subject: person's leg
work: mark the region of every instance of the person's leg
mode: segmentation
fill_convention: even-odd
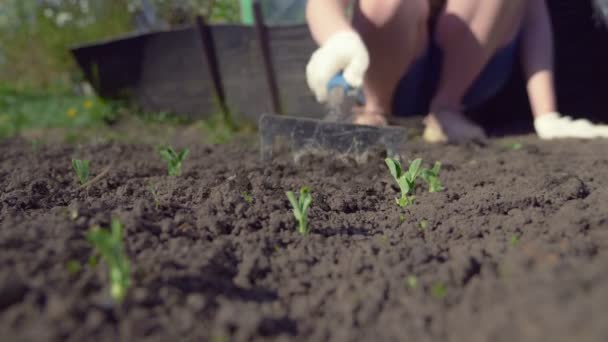
[[[427,21],[429,16],[429,7],[428,0],[359,0],[359,6],[355,9],[353,24],[368,48],[370,55],[370,64],[364,83],[365,105],[356,117],[355,123],[378,125],[386,123],[386,114],[391,112],[393,95],[400,80],[414,61],[425,52],[428,41]]]
[[[498,50],[510,44],[519,32],[525,9],[526,0],[447,0],[446,8],[439,18],[435,37],[437,45],[442,50],[441,74],[438,88],[430,106],[430,112],[427,118],[427,130],[424,137],[430,141],[462,140],[483,137],[483,130],[471,122],[462,113],[463,98],[487,64]]]

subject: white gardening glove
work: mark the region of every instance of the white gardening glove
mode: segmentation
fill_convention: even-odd
[[[369,54],[365,45],[357,33],[350,31],[343,31],[333,35],[318,49],[312,55],[306,69],[307,79],[308,85],[315,95],[318,102],[324,103],[327,99],[328,89],[328,83],[333,77],[342,72],[344,78],[351,87],[355,88],[359,88],[363,83],[365,73],[369,65]]]
[[[534,120],[534,125],[536,132],[541,139],[577,138],[583,139],[608,138],[608,125],[596,125],[585,119],[580,119],[574,120],[570,117],[566,116],[562,116],[558,113],[549,113],[539,117]]]

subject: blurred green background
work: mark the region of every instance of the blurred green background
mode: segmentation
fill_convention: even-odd
[[[76,129],[114,122],[121,112],[123,104],[109,103],[96,97],[83,78],[69,51],[70,47],[139,31],[170,28],[179,25],[191,23],[198,14],[204,15],[210,23],[239,22],[241,17],[239,0],[40,0],[0,0],[0,138],[15,135],[27,130],[59,127]],[[147,113],[142,116],[156,122],[160,118],[171,119],[162,113]]]

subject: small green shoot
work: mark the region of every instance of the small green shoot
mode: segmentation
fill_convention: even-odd
[[[160,206],[160,200],[158,196],[157,190],[154,184],[150,184],[149,189],[153,197],[155,208],[158,210]]]
[[[82,268],[81,264],[76,260],[70,260],[66,263],[66,267],[69,273],[73,275],[79,273]]]
[[[427,220],[424,219],[419,222],[419,226],[420,230],[424,231],[425,230],[427,229],[429,224]]]
[[[171,176],[178,176],[181,174],[181,170],[183,161],[189,153],[189,149],[184,149],[178,153],[171,147],[162,147],[159,152],[162,159],[167,163],[168,169],[168,174]]]
[[[432,296],[437,299],[444,299],[447,293],[447,287],[442,283],[437,283],[432,286],[431,291]]]
[[[407,284],[408,288],[413,289],[415,289],[418,285],[418,280],[416,276],[408,276],[407,280]]]
[[[307,234],[311,231],[308,225],[308,212],[310,205],[312,202],[312,197],[310,193],[310,189],[307,187],[302,187],[300,190],[300,195],[298,199],[297,199],[292,191],[285,192],[293,209],[293,213],[295,218],[298,222],[298,232],[302,234]]]
[[[74,170],[81,185],[83,185],[88,181],[90,173],[89,168],[90,162],[87,160],[72,159],[72,165]]]
[[[521,150],[524,146],[523,143],[519,142],[515,141],[517,142],[512,142],[508,144],[507,143],[507,148],[513,151],[517,151]]]
[[[403,172],[401,164],[398,160],[391,158],[386,158],[385,162],[388,167],[391,174],[398,184],[401,192],[401,197],[395,200],[400,207],[404,207],[413,204],[415,197],[409,193],[414,193],[416,180],[420,175],[421,171],[420,167],[422,162],[420,158],[416,159],[411,163],[407,172]]]
[[[96,226],[87,234],[87,238],[97,252],[104,260],[108,268],[110,283],[110,293],[115,300],[122,302],[131,284],[130,275],[130,264],[124,249],[123,238],[123,229],[122,225],[118,219],[113,219],[111,225],[111,230],[106,230]]]
[[[245,191],[244,190],[241,194],[242,198],[249,204],[251,204],[253,202],[253,198],[251,194]]]
[[[512,235],[510,239],[510,244],[511,246],[515,246],[519,244],[520,238],[518,235]]]
[[[93,254],[88,258],[87,262],[88,266],[92,268],[96,268],[99,262],[97,254]]]
[[[421,174],[421,178],[429,185],[429,192],[433,193],[440,192],[444,190],[440,180],[439,175],[441,167],[441,162],[437,161],[434,165],[432,169],[423,169]]]
[[[406,216],[402,214],[401,214],[399,218],[401,224],[402,223],[406,221]]]

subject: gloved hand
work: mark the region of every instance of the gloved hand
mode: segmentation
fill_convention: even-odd
[[[333,35],[318,49],[312,55],[307,66],[306,71],[308,85],[315,95],[318,102],[324,103],[327,99],[328,89],[327,89],[329,81],[340,72],[343,72],[343,77],[351,87],[356,88],[360,87],[363,83],[365,73],[369,65],[369,54],[365,45],[357,33],[350,31],[343,31]]]
[[[570,117],[561,115],[558,113],[549,113],[539,117],[534,120],[534,127],[538,136],[542,139],[573,138],[587,139],[602,138],[608,138],[608,125],[596,125],[585,119],[580,119],[574,120]]]

